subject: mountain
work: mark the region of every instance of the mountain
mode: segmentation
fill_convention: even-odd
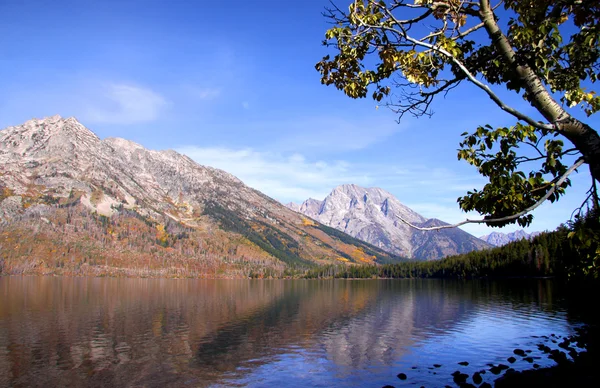
[[[496,246],[502,246],[514,241],[517,241],[523,239],[530,239],[541,233],[539,232],[533,232],[529,234],[523,230],[517,230],[517,231],[505,234],[500,232],[493,232],[487,235],[481,236],[480,239],[485,241],[490,244]]]
[[[293,204],[288,207],[326,225],[330,226],[396,255],[418,259],[438,259],[445,256],[488,248],[489,244],[457,228],[437,231],[419,231],[403,223],[399,217],[417,226],[425,227],[445,225],[443,221],[435,219],[427,219],[401,203],[391,194],[379,188],[365,188],[351,184],[337,186],[323,201],[308,199],[300,205]]]
[[[0,131],[0,273],[57,273],[94,275],[161,276],[254,276],[282,275],[289,267],[338,262],[352,263],[394,262],[400,259],[375,247],[301,216],[222,170],[199,165],[189,158],[174,151],[152,151],[126,139],[110,138],[102,140],[75,119],[54,116],[40,120],[36,119]]]

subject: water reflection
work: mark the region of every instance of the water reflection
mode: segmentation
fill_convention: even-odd
[[[550,281],[521,282],[517,283],[397,280],[393,281],[299,281],[103,279],[35,277],[8,277],[0,279],[0,386],[149,386],[268,385],[284,382],[288,385],[342,385],[390,383],[399,370],[413,364],[444,363],[450,366],[467,357],[475,365],[498,361],[512,352],[512,347],[530,340],[534,334],[569,333],[571,328]],[[420,377],[424,384],[436,381],[430,372]]]

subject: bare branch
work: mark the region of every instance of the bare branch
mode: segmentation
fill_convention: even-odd
[[[503,110],[517,118],[537,128],[541,129],[550,130],[554,129],[554,125],[545,124],[537,121],[517,110],[509,106],[505,103],[492,91],[490,87],[477,79],[466,67],[462,62],[445,50],[440,47],[427,43],[418,41],[406,34],[403,35],[405,39],[419,46],[429,48],[442,54],[449,58],[452,62],[456,64],[470,81],[485,92],[490,98],[493,101]]]
[[[592,195],[593,193],[593,205],[595,209],[599,209],[598,208],[600,205],[600,203],[596,181],[595,179],[592,179],[592,186],[590,189]],[[592,173],[591,168],[590,166],[590,173]]]
[[[542,123],[509,106],[501,100],[499,96],[493,92],[491,88],[476,78],[469,70],[464,63],[444,49],[438,46],[416,39],[409,35],[404,25],[405,21],[398,20],[390,10],[384,7],[380,7],[382,11],[386,13],[387,16],[400,30],[386,26],[371,25],[359,20],[360,24],[364,27],[379,30],[388,31],[413,44],[413,45],[430,49],[443,55],[460,68],[460,69],[470,81],[485,92],[496,104],[500,108],[518,119],[527,123],[537,128],[552,131],[556,126]]]
[[[398,103],[390,103],[384,104],[395,113],[400,115],[400,119],[405,113],[409,112],[416,117],[423,115],[432,115],[429,108],[434,98],[437,94],[444,93],[444,95],[459,85],[463,78],[453,78],[455,79],[445,81],[443,85],[433,90],[426,92],[421,90],[413,92],[402,92],[402,97],[397,99]],[[416,88],[414,84],[409,83],[403,84],[398,83],[397,85],[405,88],[408,87]],[[402,103],[402,101],[406,101],[406,103]]]
[[[588,212],[590,211],[590,207],[589,203],[592,199],[592,209],[598,209],[599,204],[598,200],[598,196],[596,184],[596,180],[592,180],[592,184],[590,188],[586,193],[588,194],[584,200],[579,207],[572,212],[570,217],[572,220],[575,215],[579,216],[578,217],[582,215],[585,206]]]
[[[534,144],[531,142],[526,141],[523,143],[532,147],[532,148],[536,150],[538,154],[542,157],[546,157],[545,156],[538,147],[539,142],[535,144]]]
[[[530,162],[545,159],[547,158],[547,155],[540,153],[540,157],[532,157],[520,156],[515,158],[515,162],[519,164],[525,162]],[[572,148],[562,152],[559,154],[561,157],[567,155],[575,155],[579,153],[576,148]]]
[[[581,157],[577,162],[568,169],[554,184],[548,192],[533,205],[520,212],[513,215],[494,219],[483,219],[473,220],[467,219],[461,222],[455,224],[432,227],[419,227],[410,223],[397,215],[395,216],[407,225],[415,229],[422,231],[429,231],[454,228],[467,224],[496,223],[514,220],[532,211],[538,207],[544,202],[553,194],[557,187],[561,186],[570,174],[583,164],[586,162]]]
[[[484,27],[484,23],[482,22],[462,32],[460,32],[452,39],[456,40],[461,39],[475,31],[476,31]]]
[[[387,8],[377,3],[372,4],[378,8],[384,11],[388,11],[392,12],[395,9],[399,7],[404,7],[416,9],[422,9],[426,10],[422,14],[411,19],[399,20],[398,22],[403,25],[411,25],[419,22],[427,18],[433,13],[433,9],[426,7],[422,5],[406,4],[398,3],[391,7]]]

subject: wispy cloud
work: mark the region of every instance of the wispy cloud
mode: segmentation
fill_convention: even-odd
[[[374,186],[380,187],[390,192],[406,203],[412,202],[417,204],[427,199],[432,203],[446,202],[451,207],[458,208],[455,202],[457,196],[464,193],[464,187],[473,188],[479,184],[475,176],[466,177],[458,175],[447,169],[429,169],[424,166],[414,165],[407,169],[381,164],[357,164],[342,160],[331,162],[320,160],[312,160],[299,153],[271,152],[262,152],[249,148],[239,149],[184,146],[176,149],[201,164],[219,168],[231,173],[249,185],[283,202],[291,201],[300,202],[310,197],[322,200],[336,185],[351,183],[369,187]],[[442,218],[433,211],[428,211],[428,216]]]
[[[160,118],[170,104],[162,95],[148,87],[138,85],[128,82],[115,82],[89,77],[72,76],[66,77],[51,87],[44,84],[25,87],[12,93],[8,103],[0,107],[0,111],[3,117],[12,117],[16,124],[32,117],[42,117],[57,114],[64,116],[75,116],[87,125],[98,124],[119,124],[123,125],[152,122]]]
[[[295,153],[287,155],[271,152],[260,152],[250,149],[206,148],[191,146],[177,148],[178,152],[185,154],[201,164],[222,169],[238,177],[248,185],[283,202],[293,201],[300,202],[310,197],[315,198],[324,198],[332,188],[340,184],[349,183],[368,185],[372,183],[371,177],[352,168],[347,162],[341,161],[332,162],[318,161],[309,161],[303,155]]]
[[[99,97],[94,97],[87,104],[87,108],[84,113],[85,118],[91,122],[117,124],[129,124],[153,121],[157,119],[168,104],[164,97],[151,89],[129,84],[110,83],[100,86]]]
[[[203,100],[212,100],[218,98],[221,94],[221,89],[219,88],[199,87],[188,85],[186,88],[190,93],[193,97]]]
[[[327,162],[323,160],[311,160],[299,153],[291,153],[261,152],[253,149],[207,148],[192,146],[186,146],[176,149],[201,164],[222,169],[233,174],[250,186],[284,203],[291,202],[300,203],[308,198],[323,199],[338,185],[352,183],[367,187],[380,187],[396,196],[401,202],[428,218],[437,218],[449,223],[457,223],[467,218],[478,219],[482,217],[475,213],[466,214],[459,208],[456,199],[470,189],[483,187],[484,181],[476,172],[466,174],[443,168],[430,168],[425,165],[412,164],[408,167],[378,164],[353,163],[346,161]],[[546,204],[534,212],[535,220],[529,231],[552,229],[556,227],[556,214],[560,214],[560,219],[568,219],[574,205],[579,199],[574,195],[555,204]],[[461,228],[477,236],[500,230],[479,224],[471,224]],[[510,225],[499,231],[508,232],[521,228],[517,225]]]
[[[382,141],[406,128],[407,124],[399,125],[389,118],[389,116],[378,118],[342,118],[334,116],[325,116],[321,117],[295,117],[291,119],[285,119],[274,121],[268,121],[250,124],[258,131],[267,131],[277,135],[277,139],[272,146],[285,152],[292,152],[300,150],[306,150],[327,153],[349,151],[354,151],[367,148]]]

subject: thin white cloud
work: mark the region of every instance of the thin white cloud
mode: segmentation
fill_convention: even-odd
[[[355,170],[346,162],[342,161],[329,162],[321,161],[309,161],[304,156],[297,153],[286,155],[270,152],[260,152],[250,149],[206,148],[187,146],[176,150],[181,153],[186,154],[198,163],[222,169],[238,177],[248,185],[274,198],[283,202],[293,201],[300,202],[310,197],[315,198],[324,198],[335,186],[346,183],[369,185],[372,181],[370,177]]]
[[[438,209],[445,211],[438,215],[430,210],[426,216],[444,219],[445,214],[457,214],[445,212],[450,207],[460,212],[455,202],[458,195],[465,194],[464,187],[477,188],[477,180],[472,177],[464,177],[445,169],[428,169],[424,166],[413,165],[409,170],[381,164],[354,164],[344,161],[310,160],[300,153],[262,152],[248,148],[238,149],[185,146],[176,150],[181,153],[186,154],[198,163],[222,169],[238,177],[248,185],[259,190],[268,195],[283,202],[301,202],[309,198],[322,199],[335,187],[341,184],[352,183],[368,187],[377,186],[389,191],[404,203],[412,202],[417,204],[425,199],[445,204]]]
[[[291,202],[300,203],[309,198],[324,199],[337,185],[351,183],[366,187],[380,187],[394,195],[404,204],[428,218],[437,218],[449,223],[457,223],[467,218],[476,219],[482,218],[477,213],[467,214],[461,211],[456,201],[458,197],[466,194],[467,190],[483,187],[484,181],[475,171],[471,174],[463,174],[444,168],[428,168],[424,165],[413,164],[407,168],[382,164],[356,164],[345,161],[312,160],[299,153],[260,152],[252,149],[206,148],[191,146],[187,146],[176,149],[201,164],[222,169],[238,177],[246,184],[284,203]],[[556,220],[567,220],[571,212],[579,200],[576,190],[573,194],[555,204],[545,204],[534,212],[534,222],[528,231],[552,230],[557,227]],[[471,224],[461,228],[477,237],[495,231],[509,232],[522,228],[517,225],[510,225],[501,229],[488,227],[481,224]]]
[[[188,90],[193,97],[203,100],[212,100],[218,98],[221,94],[221,89],[219,88],[195,87],[197,86],[187,86]]]
[[[311,150],[323,152],[329,152],[354,151],[367,148],[384,140],[406,128],[406,124],[400,126],[388,117],[380,119],[369,119],[329,117],[304,117],[288,120],[261,123],[256,125],[259,129],[267,129],[285,134],[275,142],[274,147],[284,151]]]
[[[8,113],[17,120],[25,120],[32,117],[41,117],[59,114],[65,117],[74,116],[87,125],[98,124],[131,124],[152,122],[160,118],[171,104],[158,92],[146,86],[139,85],[129,82],[117,82],[106,79],[98,79],[95,75],[87,76],[71,75],[62,77],[52,81],[50,87],[45,83],[24,87],[11,94],[10,103],[0,107],[0,112],[4,118]]]
[[[91,122],[118,124],[129,124],[147,122],[153,121],[157,119],[168,104],[166,100],[159,94],[148,88],[126,84],[109,83],[100,87],[99,96],[94,98],[89,102],[86,110],[84,113],[85,119]]]

